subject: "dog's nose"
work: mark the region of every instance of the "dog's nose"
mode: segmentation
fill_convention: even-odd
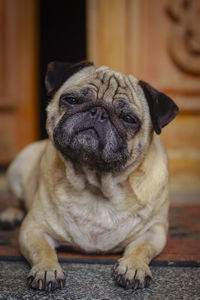
[[[100,107],[94,107],[90,109],[90,113],[91,117],[95,119],[96,121],[103,122],[108,119],[108,113],[104,108]]]

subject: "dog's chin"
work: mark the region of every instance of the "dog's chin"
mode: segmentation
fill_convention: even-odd
[[[72,161],[74,165],[78,165],[85,166],[92,170],[95,170],[102,173],[113,171],[121,171],[123,168],[128,158],[128,154],[125,148],[120,147],[114,151],[109,146],[105,147],[105,145],[109,145],[109,140],[108,142],[104,141],[103,145],[100,137],[99,137],[97,132],[94,129],[90,128],[85,130],[77,132],[67,143],[63,142],[63,138],[59,136],[54,136],[54,142],[57,148],[64,158],[64,159]]]
[[[94,155],[98,153],[99,151],[99,147],[100,145],[98,136],[95,130],[91,128],[92,129],[89,129],[81,131],[74,136],[72,143],[72,147],[78,151],[79,152],[84,152],[89,154],[90,153]]]

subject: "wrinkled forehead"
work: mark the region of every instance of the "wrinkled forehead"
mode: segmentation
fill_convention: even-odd
[[[88,83],[93,89],[95,91],[97,99],[104,99],[108,101],[111,101],[116,98],[122,98],[130,101],[130,99],[135,99],[134,95],[136,92],[137,79],[133,77],[134,78],[130,78],[130,76],[126,76],[119,72],[115,72],[107,68],[103,67],[101,67],[96,70],[94,78],[89,82]]]
[[[120,72],[116,72],[104,66],[99,68],[89,67],[82,71],[77,74],[70,79],[65,82],[60,90],[60,93],[69,92],[77,92],[86,96],[91,96],[96,98],[94,99],[103,100],[109,102],[113,102],[113,100],[121,100],[127,101],[139,109],[141,108],[141,104],[139,100],[141,92],[138,85],[138,79],[131,75],[125,75]]]

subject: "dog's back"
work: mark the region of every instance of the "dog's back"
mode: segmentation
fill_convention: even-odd
[[[34,194],[35,188],[37,184],[38,177],[37,174],[39,167],[39,162],[47,142],[47,139],[42,141],[36,142],[29,145],[20,152],[16,158],[12,163],[9,168],[7,174],[9,188],[14,198],[25,201],[25,205],[26,209],[29,209],[31,205],[31,197],[27,197],[26,189],[23,187],[27,187],[28,190],[33,192],[30,194]]]

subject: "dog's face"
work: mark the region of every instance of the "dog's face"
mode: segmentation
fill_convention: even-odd
[[[70,160],[75,164],[82,165],[100,172],[118,171],[122,170],[128,165],[139,162],[145,154],[148,149],[152,135],[154,129],[159,135],[162,127],[166,125],[174,118],[178,111],[177,107],[172,100],[165,95],[159,92],[143,81],[139,81],[132,76],[126,76],[121,73],[113,71],[106,67],[97,68],[91,63],[84,62],[74,65],[63,63],[51,63],[49,65],[46,77],[46,86],[49,95],[53,96],[51,101],[48,106],[47,130],[50,138],[65,160]]]

